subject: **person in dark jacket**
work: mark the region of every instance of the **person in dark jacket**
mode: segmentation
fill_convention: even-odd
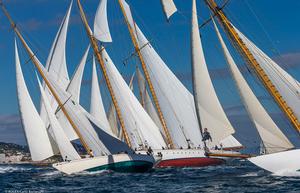
[[[212,141],[212,138],[210,134],[207,129],[208,128],[204,128],[203,137],[202,141],[207,141],[208,140]]]

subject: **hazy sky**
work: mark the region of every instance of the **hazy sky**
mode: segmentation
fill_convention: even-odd
[[[300,35],[300,1],[296,0],[231,0],[225,10],[226,14],[238,28],[268,54],[293,75],[296,79],[300,80]],[[133,9],[134,17],[151,42],[171,69],[191,91],[190,58],[190,28],[191,0],[174,0],[180,12],[174,15],[169,24],[165,21],[160,4],[160,0],[127,0]],[[3,0],[5,5],[20,28],[26,39],[42,62],[45,62],[53,40],[63,17],[71,1],[67,0]],[[254,147],[257,142],[255,133],[252,126],[249,122],[232,81],[211,24],[201,29],[203,44],[208,65],[218,95],[225,109],[236,129],[240,140]],[[4,15],[0,11],[0,56],[1,60],[0,73],[1,88],[0,101],[0,141],[25,143],[19,121],[15,82],[14,52],[13,43],[14,35]],[[116,0],[109,0],[108,8],[111,31],[114,42],[106,45],[109,53],[120,71],[126,77],[130,76],[138,63],[137,59],[130,56],[133,51],[128,32]],[[81,23],[75,0],[73,7],[67,43],[67,61],[70,77],[89,43]],[[294,142],[300,140],[261,86],[257,86],[256,82],[245,69],[245,74],[257,94],[263,103],[272,114],[279,125]],[[33,70],[32,64],[27,62],[28,58],[24,50],[20,49],[21,58],[25,77],[36,104],[38,105],[39,96]],[[81,102],[86,108],[89,104],[89,97],[91,66],[90,60],[85,71]],[[99,1],[95,0],[84,0],[83,4],[91,25]],[[202,0],[198,0],[198,8],[199,22],[203,23],[209,16],[209,11]],[[102,87],[102,92],[105,103],[109,104],[107,91]],[[244,65],[233,51],[238,63],[244,70]],[[247,139],[247,133],[252,133],[253,138]],[[124,65],[124,60],[129,57],[126,65]]]

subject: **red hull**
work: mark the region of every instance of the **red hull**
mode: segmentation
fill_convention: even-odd
[[[220,165],[225,163],[226,162],[222,159],[214,158],[200,157],[202,158],[183,158],[168,160],[163,160],[155,167],[202,167],[216,165]]]

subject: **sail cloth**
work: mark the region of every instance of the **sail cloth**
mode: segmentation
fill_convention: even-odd
[[[100,91],[99,85],[96,68],[95,60],[93,57],[92,79],[91,94],[90,113],[91,115],[101,123],[103,127],[102,128],[111,133],[112,133],[112,130],[108,121],[104,107]]]
[[[54,41],[51,48],[46,64],[46,68],[48,72],[52,75],[54,80],[65,90],[68,86],[69,82],[69,78],[66,61],[66,43],[68,27],[73,1],[71,3],[57,33]],[[71,127],[70,125],[66,124],[63,127],[66,133],[70,140],[78,139],[77,135]],[[58,105],[48,89],[46,89],[46,94],[50,101],[52,109],[57,109]],[[40,113],[41,117],[47,126],[48,125],[47,114],[44,107],[43,103],[41,100]]]
[[[60,124],[59,123],[55,115],[55,111],[52,108],[44,90],[39,80],[38,75],[37,77],[40,89],[41,95],[42,100],[43,100],[48,117],[55,139],[56,143],[58,144],[59,150],[64,161],[65,160],[76,160],[81,159],[80,155],[77,152],[69,140]]]
[[[153,148],[151,149],[161,149],[162,147],[166,147],[166,145],[159,131],[159,130],[155,124],[144,110],[132,92],[119,72],[104,48],[100,48],[104,50],[102,50],[102,56],[104,61],[108,76],[110,79],[112,87],[114,91],[115,96],[118,102],[121,113],[124,121],[125,127],[129,137],[132,144],[132,148],[139,148],[141,144],[142,146],[147,140],[147,144]]]
[[[50,157],[54,155],[53,151],[44,122],[40,117],[34,105],[27,88],[23,75],[20,63],[17,45],[15,41],[15,52],[16,72],[17,94],[18,98],[19,110],[22,122],[23,129],[24,129],[27,142],[30,152],[32,161],[41,161]]]
[[[197,13],[196,2],[197,1],[193,0],[192,21],[192,36],[191,40],[192,52],[192,60],[193,82],[193,88],[195,100],[196,108],[198,112],[202,128],[207,128],[211,133],[213,140],[211,145],[213,146],[218,145],[219,142],[229,136],[235,132],[224,111],[219,101],[212,83],[208,70],[202,46],[198,23],[198,18]]]
[[[108,115],[107,115],[110,126],[110,128],[111,128],[114,135],[119,136],[117,137],[121,139],[119,133],[120,133],[120,129],[118,127],[117,117],[116,110],[113,103],[111,102],[108,113]]]
[[[161,2],[165,16],[166,16],[167,20],[169,20],[172,15],[176,12],[177,12],[177,9],[175,4],[173,0],[161,0]]]
[[[250,40],[235,27],[234,26],[235,29],[254,57],[263,69],[267,75],[288,105],[293,111],[298,119],[300,119],[300,83],[284,70],[268,56],[260,49]]]
[[[141,47],[141,53],[145,61],[148,70],[150,75],[151,80],[157,95],[161,109],[165,119],[172,138],[174,143],[175,147],[179,148],[180,147],[187,148],[188,144],[187,140],[191,140],[191,141],[195,147],[202,145],[201,138],[202,140],[201,134],[199,128],[197,124],[197,120],[194,107],[193,96],[189,92],[171,71],[160,57],[152,47],[151,45],[139,28],[134,22],[133,19],[129,20],[129,21],[132,29],[135,29],[136,35],[135,35],[138,41],[139,47]],[[129,5],[123,0],[123,6],[127,8],[125,10],[127,18],[132,18],[131,14]]]
[[[87,59],[88,54],[90,47],[89,45],[85,52],[78,66],[77,67],[75,72],[67,88],[67,91],[72,95],[72,99],[78,103],[79,103],[80,99],[81,84],[82,82],[83,74]]]
[[[108,23],[107,12],[107,0],[101,0],[97,9],[97,10],[94,23],[94,34],[95,38],[102,42],[112,42],[112,40]]]
[[[159,128],[161,132],[161,133],[165,133],[163,131],[163,127],[162,126],[158,115],[155,108],[154,104],[153,104],[150,96],[146,88],[146,81],[144,77],[143,76],[142,72],[137,67],[136,72],[138,79],[138,83],[140,90],[140,94],[142,94],[141,99],[142,100],[141,102],[144,106],[144,108],[149,115],[155,123]]]
[[[274,153],[283,151],[295,147],[291,143],[278,127],[266,111],[250,88],[246,81],[243,77],[229,51],[227,48],[225,43],[213,19],[214,26],[221,45],[223,50],[224,55],[237,87],[239,91],[239,93],[251,119],[255,126],[262,140],[264,148],[266,153]]]

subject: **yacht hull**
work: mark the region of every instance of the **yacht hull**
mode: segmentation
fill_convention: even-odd
[[[154,157],[147,155],[142,155],[134,154],[130,155],[126,154],[114,154],[116,155],[102,156],[91,158],[85,158],[83,159],[57,163],[52,165],[56,169],[64,173],[68,174],[79,173],[77,172],[87,171],[91,172],[103,170],[112,170],[118,172],[146,172],[150,170],[154,166],[155,162]]]
[[[300,175],[300,149],[295,149],[297,150],[291,150],[282,152],[263,155],[258,156],[250,158],[248,158],[248,160],[259,167],[275,174],[276,175],[284,176],[295,175]]]
[[[225,164],[224,163],[230,158],[224,157],[208,157],[205,155],[205,151],[201,149],[170,149],[166,150],[154,150],[154,155],[162,154],[162,158],[161,161],[154,167],[202,167]],[[234,154],[238,152],[226,151],[219,151],[221,152]]]

